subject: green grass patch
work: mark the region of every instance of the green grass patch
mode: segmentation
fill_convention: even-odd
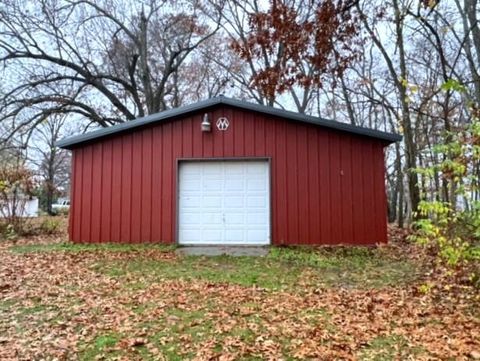
[[[322,248],[296,247],[286,247],[284,248],[273,248],[268,257],[283,262],[305,268],[313,278],[314,281],[324,285],[336,287],[340,286],[351,287],[371,288],[408,283],[417,279],[418,268],[412,261],[405,259],[401,260],[390,257],[381,249],[362,247],[342,247]]]
[[[147,329],[149,334],[149,342],[157,348],[165,358],[169,360],[179,360],[190,359],[196,355],[192,352],[188,351],[184,346],[189,345],[196,344],[214,336],[214,320],[208,318],[206,314],[208,310],[209,304],[204,309],[196,310],[183,309],[174,307],[169,308],[165,310],[165,314],[154,321],[141,325],[143,329]],[[144,359],[152,359],[146,350],[141,350]]]
[[[139,289],[146,287],[151,281],[158,282],[171,279],[198,280],[219,283],[231,283],[249,287],[256,286],[271,290],[290,289],[304,289],[298,284],[331,287],[374,288],[407,283],[417,278],[417,268],[412,261],[394,259],[387,256],[378,249],[358,248],[343,248],[326,250],[302,247],[290,248],[280,248],[272,247],[269,254],[265,257],[244,256],[240,257],[226,256],[179,256],[175,259],[161,260],[153,260],[148,257],[99,263],[94,266],[94,270],[115,278],[129,277],[128,288]],[[139,278],[138,282],[131,282],[132,278]]]
[[[16,304],[18,302],[12,299],[7,299],[9,300],[0,300],[0,312],[6,312],[6,313],[11,311]]]
[[[78,359],[87,361],[91,360],[100,359],[112,359],[119,356],[120,352],[112,349],[120,341],[121,337],[118,333],[106,333],[108,334],[99,335],[88,345],[82,345],[80,354]]]
[[[396,360],[404,358],[408,356],[419,356],[425,353],[426,351],[419,347],[412,347],[406,338],[400,335],[390,335],[386,336],[380,336],[370,341],[368,346],[359,353],[359,360],[383,361]]]
[[[35,314],[39,313],[43,313],[47,311],[50,308],[46,305],[42,304],[38,304],[31,307],[27,307],[19,308],[18,310],[20,315],[26,316]]]
[[[272,289],[280,289],[291,285],[297,281],[302,271],[302,267],[294,266],[258,257],[234,257],[222,255],[213,257],[191,256],[180,256],[174,260],[160,260],[140,259],[97,264],[94,269],[111,277],[122,277],[128,275],[141,275],[157,281],[164,279],[201,280],[212,282],[237,284],[245,286],[257,286]]]
[[[135,277],[126,284],[132,290],[145,288],[152,281],[159,281],[167,279],[200,280],[219,283],[231,283],[249,287],[256,286],[272,290],[291,289],[299,284],[332,287],[372,288],[409,283],[417,278],[417,268],[413,261],[389,257],[383,249],[362,247],[341,247],[323,248],[301,247],[271,247],[268,255],[264,257],[254,257],[250,256],[234,257],[225,255],[219,256],[179,256],[174,259],[160,260],[147,257],[139,257],[126,260],[104,260],[100,263],[92,265],[93,269],[114,278],[121,278],[129,274],[143,277]],[[89,244],[57,243],[41,245],[14,245],[9,250],[18,253],[47,252],[137,252],[158,249],[164,252],[172,252],[176,245],[163,245]]]

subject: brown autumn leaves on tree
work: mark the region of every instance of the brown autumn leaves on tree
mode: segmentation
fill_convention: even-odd
[[[309,88],[313,86],[322,86],[322,81],[326,75],[339,76],[357,56],[356,41],[358,41],[358,19],[352,14],[352,8],[356,2],[351,0],[343,1],[326,0],[310,2],[307,14],[300,14],[299,8],[295,8],[282,1],[273,1],[267,11],[249,14],[249,24],[252,30],[246,39],[240,39],[232,42],[232,47],[239,55],[243,59],[249,62],[258,61],[264,66],[252,76],[251,84],[259,90],[267,100],[268,105],[273,105],[277,95],[282,93],[296,86],[303,88]],[[308,69],[304,68],[307,63]]]

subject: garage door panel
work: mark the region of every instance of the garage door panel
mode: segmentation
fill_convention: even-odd
[[[202,238],[200,233],[196,230],[181,230],[179,235],[184,242],[187,243],[201,243]]]
[[[197,192],[201,189],[201,185],[198,181],[198,179],[191,178],[193,179],[185,179],[184,182],[184,191],[193,191]]]
[[[201,221],[197,215],[196,211],[195,213],[184,212],[183,217],[183,224],[184,226],[188,226],[192,225],[197,226],[202,223],[201,222]]]
[[[258,162],[251,162],[246,166],[246,170],[248,174],[262,174],[262,175],[266,174],[267,170],[264,166],[264,165]]]
[[[238,230],[232,229],[228,229],[230,230],[226,230],[225,239],[225,243],[232,243],[239,244],[244,243],[244,233],[243,229]]]
[[[251,197],[247,197],[247,207],[252,208],[265,208],[267,203],[267,200],[264,198],[266,197],[258,196],[249,196]]]
[[[246,218],[246,222],[252,225],[261,225],[266,223],[267,222],[268,222],[267,216],[262,212],[263,213],[253,213],[251,212],[247,214]]]
[[[232,209],[243,208],[244,206],[244,197],[240,195],[241,196],[237,195],[232,196],[228,195],[224,197],[224,207],[227,208]]]
[[[202,203],[204,207],[209,208],[213,208],[218,209],[222,207],[222,198],[219,196],[204,196],[203,199]]]
[[[199,175],[202,173],[202,166],[200,163],[196,164],[194,164],[192,163],[189,167],[184,169],[182,173],[182,174],[184,177],[188,177],[194,175],[198,176]]]
[[[262,242],[262,240],[264,240],[267,235],[265,230],[248,230],[247,233],[247,242],[256,243]]]
[[[220,163],[216,162],[207,162],[209,163],[208,167],[204,167],[201,162],[198,162],[199,166],[200,166],[202,171],[205,176],[214,175],[221,175],[223,172],[222,166]]]
[[[223,185],[222,183],[223,183],[221,179],[217,178],[213,178],[209,179],[205,178],[204,179],[202,186],[203,191],[216,191],[220,189],[222,189]]]
[[[243,192],[244,188],[244,183],[243,179],[237,179],[239,178],[235,179],[225,179],[224,183],[224,187],[225,191],[239,191]]]
[[[247,182],[247,190],[250,191],[265,191],[267,186],[264,180],[265,179],[260,178],[258,179],[248,179]]]
[[[228,168],[226,169],[225,173],[228,175],[240,175],[245,173],[245,162],[229,162]]]
[[[201,232],[202,236],[202,242],[205,240],[210,240],[211,243],[221,243],[223,239],[223,235],[221,230],[217,229],[205,229]]]
[[[182,205],[183,208],[194,208],[196,209],[202,205],[202,201],[201,197],[195,196],[184,196],[179,198],[181,199],[179,200]]]
[[[244,225],[245,223],[245,215],[242,213],[234,213],[228,212],[224,214],[224,219],[226,223],[233,226],[236,225]]]
[[[184,244],[270,244],[269,188],[268,161],[200,161],[198,162],[181,162],[179,170],[179,243]]]
[[[214,225],[219,225],[223,223],[223,214],[218,212],[213,213],[203,212],[200,218],[197,216],[198,219],[201,219],[201,223],[205,225],[205,226]]]

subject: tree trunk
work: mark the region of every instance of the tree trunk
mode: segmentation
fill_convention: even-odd
[[[400,75],[400,80],[396,82],[400,98],[402,113],[402,121],[404,128],[404,136],[406,159],[408,186],[412,210],[415,216],[420,200],[420,194],[418,186],[418,176],[416,172],[417,165],[416,160],[416,148],[414,138],[414,133],[412,125],[409,106],[407,98],[408,97],[406,83],[408,77],[404,44],[403,31],[403,17],[399,5],[398,0],[393,0],[393,2],[395,13],[395,25],[397,37],[397,43],[399,55]]]
[[[397,216],[398,226],[403,229],[404,225],[404,196],[403,177],[401,157],[400,149],[400,145],[397,143],[395,143],[396,156],[395,163],[395,168],[397,176],[396,192],[398,197],[398,207]]]

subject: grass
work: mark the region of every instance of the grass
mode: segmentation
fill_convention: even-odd
[[[63,305],[57,309],[41,303],[42,299],[27,307],[15,301],[0,301],[0,314],[15,310],[18,323],[27,329],[29,325],[50,324],[54,329],[55,323],[70,324],[72,316],[86,314],[95,322],[102,322],[107,304],[108,312],[127,311],[133,333],[127,332],[121,327],[112,327],[107,323],[97,329],[78,344],[79,360],[114,359],[135,355],[135,359],[156,360],[160,354],[167,360],[181,360],[195,357],[198,345],[211,342],[209,347],[219,354],[236,350],[237,343],[253,349],[262,345],[259,335],[270,335],[268,341],[280,346],[280,350],[287,360],[293,359],[291,352],[295,347],[294,340],[296,336],[293,330],[286,332],[280,325],[277,331],[270,328],[273,321],[291,327],[302,324],[305,329],[325,331],[328,336],[344,333],[336,322],[333,311],[322,305],[289,310],[289,304],[284,304],[281,312],[263,303],[271,297],[281,303],[283,294],[294,294],[303,299],[307,293],[322,288],[332,290],[339,288],[353,289],[380,288],[405,284],[416,280],[420,267],[407,258],[395,257],[380,248],[309,248],[305,247],[271,248],[269,254],[263,257],[201,256],[185,256],[169,254],[165,258],[163,252],[173,252],[175,247],[162,245],[121,245],[117,244],[97,245],[56,243],[49,244],[15,245],[8,248],[11,254],[36,254],[40,260],[48,252],[58,255],[59,264],[65,261],[82,270],[88,270],[90,282],[74,283],[64,279],[56,292],[76,293],[63,299]],[[372,360],[392,360],[401,357],[403,352],[420,354],[423,350],[412,350],[406,339],[395,334],[370,340],[358,354],[359,359]],[[176,280],[183,300],[177,303],[178,292],[161,289],[168,295],[159,294],[149,295],[155,286]],[[222,296],[222,286],[239,285],[230,291],[240,292],[240,301],[235,302]],[[137,337],[136,331],[148,340],[147,344],[125,348],[128,338]],[[82,308],[82,302],[74,296],[77,292],[91,298],[91,302],[99,307]],[[204,282],[220,286],[207,296],[202,295]],[[262,359],[262,350],[250,355],[244,354],[241,359]],[[64,257],[68,253],[86,252],[84,257]],[[256,296],[241,295],[245,287]],[[47,263],[39,262],[40,267],[49,267]],[[289,318],[283,320],[285,309]],[[109,285],[120,285],[112,290]]]
[[[16,304],[18,302],[12,299],[8,299],[10,300],[0,300],[0,313],[4,312],[6,313],[11,311]]]
[[[405,259],[399,260],[388,257],[380,249],[361,247],[320,248],[316,249],[305,247],[272,247],[267,257],[252,257],[248,256],[236,257],[223,255],[210,257],[198,256],[178,256],[173,260],[159,260],[140,257],[133,259],[102,262],[92,266],[95,270],[111,277],[122,278],[128,274],[145,275],[151,280],[174,279],[190,280],[199,279],[210,282],[232,283],[244,286],[256,286],[272,290],[286,289],[294,287],[299,283],[314,283],[328,287],[370,287],[374,288],[410,282],[416,278],[417,268],[413,263]],[[15,253],[60,252],[140,252],[154,249],[164,252],[171,252],[177,247],[173,245],[89,244],[55,243],[45,244],[14,245],[9,249]],[[136,282],[129,287],[142,289],[146,286]]]
[[[380,361],[391,361],[400,359],[407,354],[418,356],[425,353],[425,350],[419,347],[411,347],[404,336],[392,334],[394,335],[380,336],[371,340],[366,348],[359,353],[359,360]]]
[[[83,345],[81,353],[80,351],[79,359],[87,361],[92,360],[99,359],[110,359],[114,358],[119,355],[118,351],[113,349],[119,341],[121,339],[121,335],[114,333],[108,333],[99,335],[95,338],[91,345]]]
[[[399,260],[391,259],[382,255],[376,250],[355,249],[348,251],[308,251],[302,248],[293,248],[283,249],[273,248],[267,257],[252,257],[248,256],[236,257],[223,255],[211,257],[193,256],[179,256],[172,260],[153,260],[146,258],[97,263],[94,267],[95,270],[111,277],[120,278],[130,275],[143,275],[151,281],[159,281],[167,279],[173,279],[190,280],[199,279],[210,282],[221,283],[231,283],[249,287],[255,286],[272,290],[290,289],[295,287],[300,283],[315,284],[328,287],[381,287],[408,282],[415,279],[417,269],[415,265],[407,260]],[[142,288],[142,284],[130,284],[130,287]]]
[[[33,315],[31,314],[41,313],[46,311],[49,309],[46,305],[40,304],[36,304],[36,305],[29,307],[20,308],[19,310],[19,314],[24,316]]]
[[[272,248],[266,257],[199,256],[178,256],[173,259],[153,259],[141,256],[125,259],[104,259],[91,265],[92,270],[117,280],[129,293],[148,288],[152,284],[166,280],[201,281],[220,284],[233,284],[249,287],[260,287],[272,292],[283,290],[293,290],[300,293],[311,286],[360,288],[381,287],[403,284],[416,278],[416,266],[406,259],[399,260],[387,256],[379,249],[356,248],[348,249],[312,249],[297,247],[293,248]],[[167,360],[181,360],[195,357],[195,352],[185,348],[185,344],[196,344],[213,339],[218,340],[215,349],[221,354],[225,337],[239,338],[243,344],[253,346],[260,330],[252,331],[247,325],[237,325],[224,334],[218,335],[215,330],[215,325],[223,321],[208,317],[209,312],[216,309],[217,305],[213,302],[194,309],[184,309],[177,307],[168,307],[154,320],[138,325],[142,329],[148,330],[148,340]],[[107,250],[116,251],[138,251],[158,248],[167,252],[173,249],[165,246],[83,245],[66,245],[39,248],[30,247],[13,249],[14,252],[41,252],[52,251],[77,252],[88,251],[95,252]],[[114,346],[121,340],[118,334],[99,334],[93,343],[83,349],[80,359],[93,359],[103,354],[107,359],[121,356]],[[366,359],[381,359],[386,355],[396,355],[399,347],[406,347],[401,339],[373,340],[360,356]],[[333,333],[338,332],[330,320],[331,316],[324,308],[299,312],[298,318],[314,327],[321,327]],[[141,317],[147,316],[158,307],[155,303],[131,304],[131,311]],[[262,327],[266,321],[257,318],[257,304],[253,302],[242,305],[252,310],[252,314],[243,316],[247,322],[255,323]],[[142,359],[153,360],[157,357],[145,347],[139,346],[136,351]],[[285,351],[290,343],[289,338],[280,336],[274,340],[283,345]],[[227,309],[231,314],[236,311]],[[382,349],[382,342],[386,348]]]

